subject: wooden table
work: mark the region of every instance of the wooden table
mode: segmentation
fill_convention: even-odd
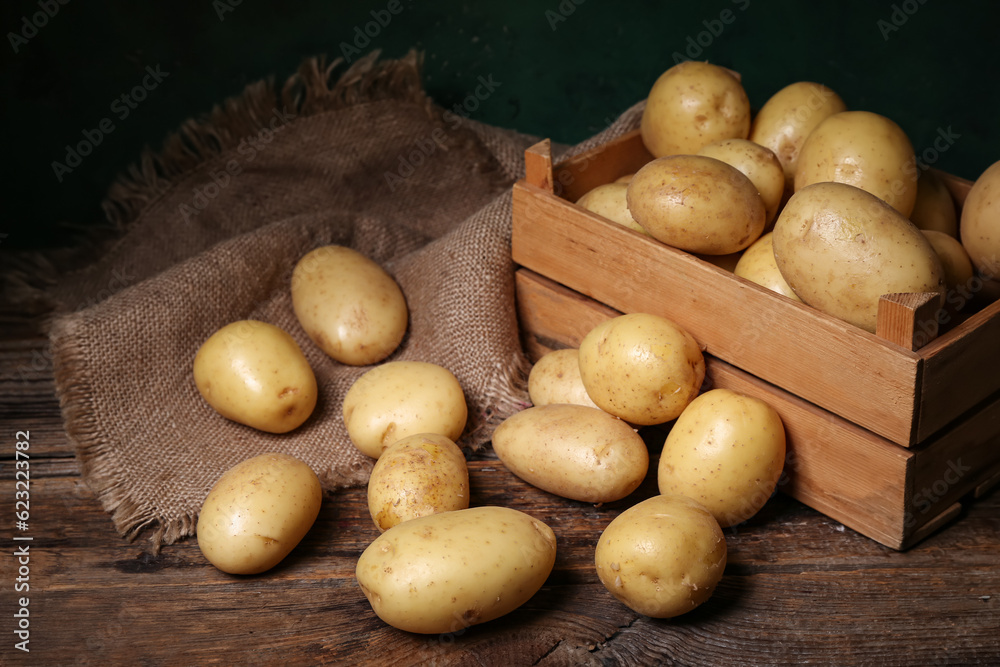
[[[294,553],[272,572],[252,577],[227,576],[207,564],[192,538],[153,554],[142,537],[132,544],[122,540],[80,476],[80,468],[64,433],[43,338],[33,320],[9,308],[0,309],[0,484],[3,512],[2,598],[0,664],[358,664],[523,665],[649,664],[718,665],[796,663],[908,665],[957,664],[1000,664],[1000,493],[989,494],[947,528],[904,553],[890,550],[779,494],[750,522],[726,531],[730,562],[714,597],[690,614],[669,621],[641,617],[613,599],[598,581],[592,553],[602,527],[629,504],[655,493],[655,471],[628,501],[598,507],[553,497],[513,478],[489,451],[470,460],[473,505],[500,504],[526,511],[550,524],[559,539],[556,566],[544,587],[526,605],[506,617],[453,635],[418,636],[389,628],[375,616],[353,578],[356,558],[378,533],[368,515],[364,489],[348,489],[328,496],[315,526]],[[12,514],[15,488],[14,444],[17,431],[30,431],[30,521],[28,531],[16,531]],[[18,597],[29,597],[30,654],[15,650]],[[11,554],[24,543],[30,545],[30,593],[13,592],[19,565]],[[650,435],[653,459],[663,436]],[[14,535],[33,537],[32,542],[14,542]]]

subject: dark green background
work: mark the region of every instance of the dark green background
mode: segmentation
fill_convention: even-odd
[[[803,79],[823,82],[839,92],[850,108],[879,112],[899,122],[920,154],[945,127],[960,136],[933,166],[972,179],[1000,157],[997,123],[1000,100],[1000,50],[987,44],[998,37],[998,3],[925,1],[808,3],[788,0],[718,0],[700,3],[569,0],[517,4],[400,0],[403,9],[362,51],[381,48],[386,57],[401,56],[412,46],[426,52],[425,82],[430,94],[445,107],[455,105],[476,88],[478,76],[492,77],[500,88],[471,115],[476,119],[571,143],[593,134],[646,93],[657,76],[702,33],[703,51],[695,56],[741,71],[752,104],[757,107],[784,84]],[[155,147],[188,116],[198,115],[255,80],[272,74],[283,80],[305,57],[322,53],[335,57],[388,1],[333,3],[312,1],[277,3],[243,0],[219,20],[218,2],[148,3],[71,0],[15,54],[6,33],[21,31],[21,17],[39,12],[37,1],[4,3],[2,56],[3,196],[0,202],[0,248],[22,248],[71,243],[72,238],[56,228],[59,221],[86,224],[101,220],[100,202],[114,176],[134,160],[145,145]],[[50,165],[107,116],[116,127],[84,162],[59,184]],[[158,65],[170,75],[123,121],[109,110],[113,100],[142,81],[145,67]],[[724,9],[734,16],[717,37],[703,23],[718,20]],[[550,25],[561,6],[566,20]],[[894,16],[900,29],[885,33]]]

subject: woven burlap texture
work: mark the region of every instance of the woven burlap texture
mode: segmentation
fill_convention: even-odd
[[[381,264],[401,284],[411,314],[407,336],[390,360],[426,360],[450,369],[461,383],[469,408],[469,423],[460,443],[475,448],[487,441],[498,422],[526,405],[526,362],[519,346],[510,251],[511,185],[523,170],[523,151],[535,139],[468,120],[435,106],[421,88],[419,54],[412,53],[400,60],[379,62],[375,53],[347,68],[310,58],[280,90],[267,82],[257,83],[204,118],[186,122],[157,155],[149,152],[111,189],[104,209],[118,236],[86,267],[54,278],[45,293],[61,312],[51,320],[50,338],[56,382],[68,436],[76,447],[85,478],[124,536],[148,532],[155,549],[193,533],[202,501],[221,473],[244,459],[268,451],[286,452],[309,463],[328,490],[366,483],[373,462],[351,445],[341,416],[342,396],[366,367],[343,366],[326,356],[305,335],[291,309],[289,285],[293,265],[310,250],[330,243],[350,246]],[[264,433],[220,417],[199,396],[191,375],[196,349],[219,327],[240,319],[261,319],[285,329],[300,344],[317,377],[320,398],[313,415],[299,428],[282,436]],[[597,136],[566,153],[581,151],[638,126],[641,104]]]

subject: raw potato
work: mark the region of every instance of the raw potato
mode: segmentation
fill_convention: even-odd
[[[498,457],[510,471],[523,480],[547,492],[575,500],[593,503],[611,502],[626,497],[642,483],[648,469],[649,459],[645,442],[628,424],[596,408],[566,404],[553,404],[525,409],[506,419],[493,434],[493,447]]]
[[[405,521],[441,512],[468,508],[469,504],[469,479],[466,461],[459,447],[447,437],[436,434],[418,434],[398,441],[386,448],[376,463],[369,479],[367,490],[368,506],[373,520],[381,532]]]
[[[794,193],[780,214],[773,233],[774,255],[781,274],[802,301],[820,310],[871,332],[875,332],[879,296],[892,293],[944,293],[943,267],[931,245],[918,229],[885,202],[865,191],[846,184],[828,182],[814,184]]]
[[[614,222],[639,232],[646,234],[645,229],[634,220],[627,206],[626,195],[628,187],[627,183],[616,182],[599,186],[586,193],[578,200],[577,204]]]
[[[801,301],[788,284],[778,269],[774,256],[773,247],[773,233],[767,233],[744,251],[733,273],[796,301]]]
[[[408,310],[403,294],[396,282],[374,261],[347,247],[332,245],[315,249],[303,257],[296,265],[291,280],[291,293],[294,311],[305,332],[323,351],[339,362],[352,365],[368,365],[381,361],[394,352],[403,339],[408,324]]]
[[[722,576],[727,562],[727,547],[721,528],[707,509],[688,497],[659,495],[648,499],[624,511],[605,528],[595,549],[595,564],[600,581],[617,599],[638,613],[657,618],[674,617],[692,610],[709,599]]]
[[[748,138],[751,114],[749,100],[737,76],[724,68],[704,62],[688,61],[675,65],[660,76],[652,87],[642,116],[640,129],[644,145],[654,157],[681,154],[694,154],[703,146],[717,140],[732,138]]]
[[[631,181],[635,174],[634,173],[630,173],[619,177],[613,182],[618,183],[623,183],[627,184]]]
[[[285,433],[301,425],[312,413],[317,401],[318,390],[314,374],[298,345],[287,332],[271,324],[253,320],[241,320],[222,327],[204,342],[197,352],[193,364],[193,377],[199,392],[209,405],[226,418],[266,432]]]
[[[551,351],[542,356],[533,366],[529,374],[528,383],[529,398],[534,406],[564,403],[597,407],[586,391],[581,378],[579,363],[579,350],[574,348]]]
[[[425,433],[441,434],[454,441],[460,437],[467,421],[467,406],[460,383],[449,370],[432,363],[412,361],[395,361],[385,363],[366,372],[355,381],[344,397],[343,416],[350,439],[359,450],[373,458],[379,458],[386,447],[405,437]]]
[[[658,471],[658,486],[661,494],[679,494],[692,498],[707,508],[723,528],[746,521],[760,510],[773,493],[783,470],[786,444],[783,424],[777,412],[763,401],[724,389],[715,389],[698,396],[682,413],[670,430],[662,451]]]
[[[824,182],[838,182],[858,187],[882,199],[906,217],[912,213],[917,193],[917,171],[915,154],[911,143],[905,133],[895,122],[881,115],[864,111],[847,111],[832,115],[823,120],[808,137],[801,149],[793,186],[796,192],[812,184]]]
[[[710,255],[694,253],[695,256],[728,272],[733,273],[741,258],[744,251],[722,255]]]
[[[922,232],[928,240],[941,261],[944,274],[945,286],[950,290],[962,286],[970,286],[974,274],[972,264],[967,253],[961,243],[953,237],[943,232],[923,229]]]
[[[197,523],[198,546],[207,560],[220,570],[233,574],[256,574],[272,568],[288,555],[306,534],[317,518],[322,500],[322,490],[317,476],[309,466],[295,457],[278,453],[266,453],[239,463],[221,476],[204,501]]]
[[[771,225],[776,217],[785,189],[785,175],[781,164],[777,157],[770,149],[745,139],[726,139],[709,144],[699,149],[698,154],[720,160],[734,167],[750,179],[763,201],[766,213],[765,228]]]
[[[600,408],[633,424],[644,425],[664,423],[676,418],[698,393],[705,376],[704,357],[697,343],[689,333],[668,319],[650,314],[634,313],[616,317],[599,324],[587,334],[581,343],[579,355],[581,376],[588,393]]]
[[[933,171],[924,169],[920,174],[917,185],[917,194],[913,210],[909,216],[911,221],[920,229],[942,232],[954,238],[958,238],[958,216],[953,198],[943,180]]]
[[[397,525],[379,536],[359,557],[355,577],[376,614],[389,625],[405,631],[429,634],[456,632],[466,627],[491,620],[513,611],[527,601],[541,588],[553,567],[556,553],[555,534],[546,524],[524,513],[504,507],[476,507],[417,518]]]
[[[987,280],[1000,281],[1000,161],[992,165],[979,176],[968,194],[963,206],[960,224],[960,234],[961,240],[975,268]]]
[[[821,84],[805,81],[790,84],[776,93],[761,107],[753,121],[749,136],[749,140],[769,149],[776,155],[783,168],[786,189],[789,193],[793,190],[795,171],[798,163],[800,150],[806,139],[815,127],[828,116],[847,110],[843,100],[831,89]]]
[[[743,250],[761,235],[765,225],[766,212],[763,200],[752,182],[735,167],[713,158],[693,155],[676,155],[653,160],[638,171],[627,189],[628,206],[634,218],[652,237],[671,246],[695,253],[723,255]]]

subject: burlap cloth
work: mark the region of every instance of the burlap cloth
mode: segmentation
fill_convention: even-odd
[[[57,314],[49,321],[52,361],[67,434],[76,447],[85,479],[124,536],[148,532],[155,548],[193,533],[201,503],[220,474],[243,459],[268,451],[287,452],[309,463],[327,489],[365,484],[373,463],[350,444],[341,415],[342,396],[366,367],[349,367],[331,360],[308,339],[291,311],[289,276],[297,260],[313,248],[332,243],[350,246],[383,265],[402,287],[410,310],[410,327],[402,345],[390,359],[426,360],[449,368],[463,385],[470,418],[461,444],[476,448],[488,440],[496,424],[525,405],[525,362],[518,339],[510,248],[510,186],[523,170],[523,150],[535,139],[467,120],[433,104],[421,88],[419,55],[412,53],[399,61],[378,61],[375,53],[346,69],[312,58],[279,90],[267,82],[256,83],[203,118],[186,122],[156,156],[149,151],[111,188],[104,206],[116,238],[100,245],[100,258],[72,272],[56,266],[61,259],[40,259],[28,274],[35,282],[49,272],[44,295]],[[222,325],[245,318],[270,321],[295,337],[316,373],[320,398],[312,417],[291,433],[273,436],[221,418],[201,399],[192,380],[192,361],[201,343]],[[598,136],[575,148],[581,150],[638,126],[639,105]]]

